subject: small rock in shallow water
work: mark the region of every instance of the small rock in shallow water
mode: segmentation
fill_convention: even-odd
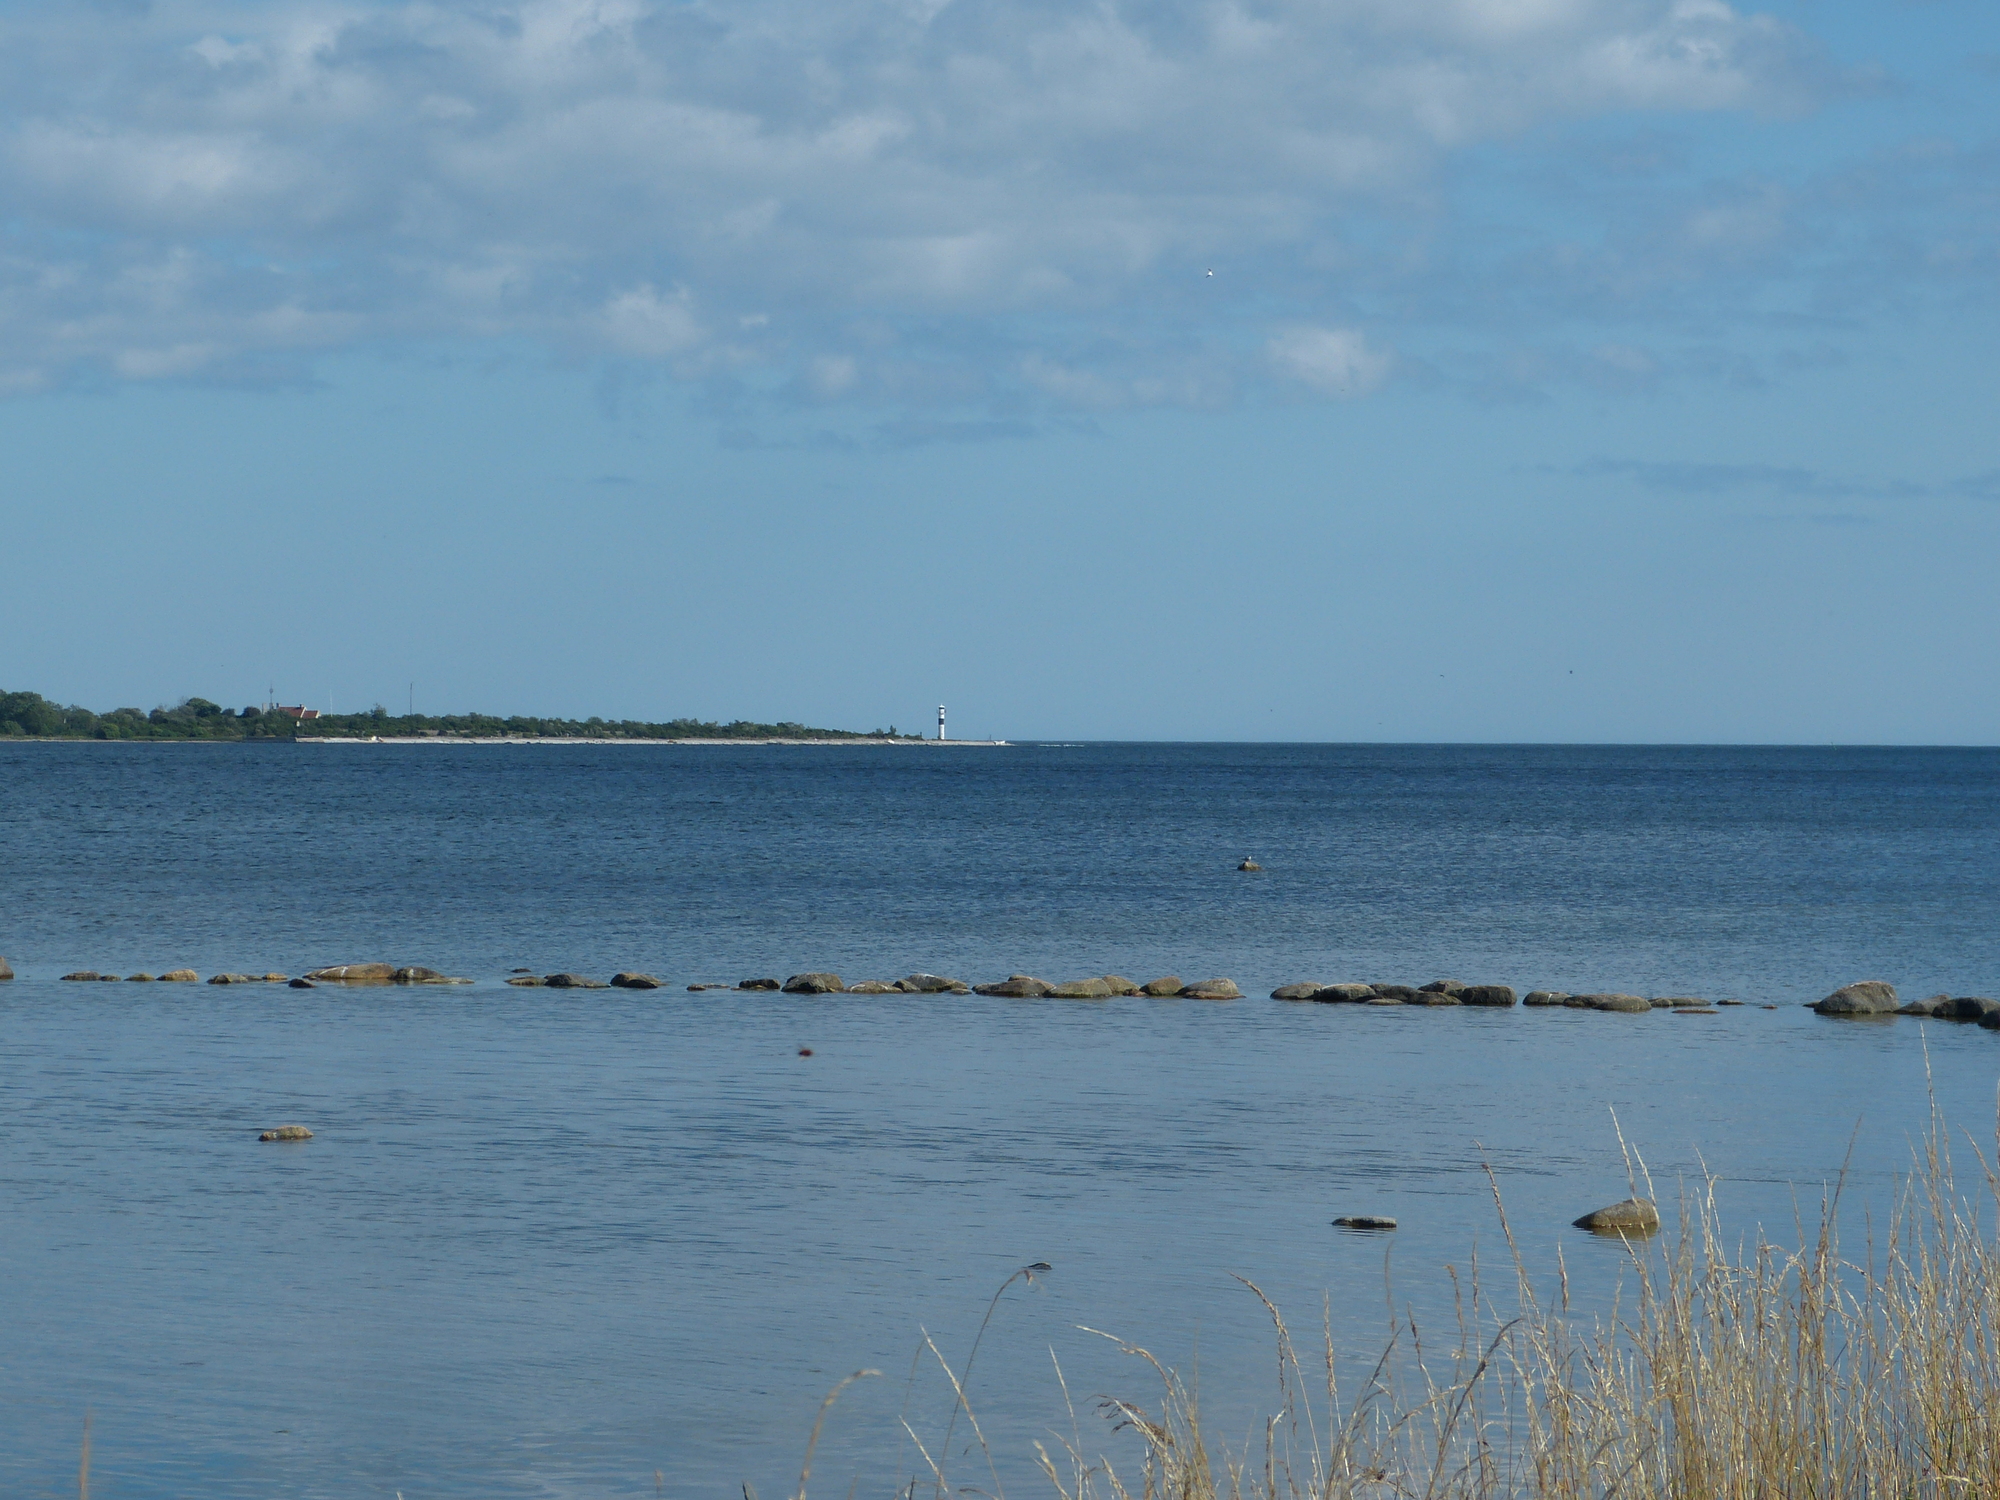
[[[10,981],[16,976],[10,964],[4,957],[0,957],[0,982]]]
[[[1238,872],[1261,872],[1262,866],[1255,861],[1246,858],[1237,866]]]
[[[161,982],[196,982],[199,977],[195,970],[182,968],[166,972],[159,977]]]
[[[99,974],[99,982],[121,982],[120,977],[115,974]]]
[[[1982,1015],[1977,1023],[1982,1029],[2000,1030],[2000,1010],[1994,1010]]]
[[[1140,989],[1144,995],[1155,997],[1177,997],[1182,987],[1182,982],[1179,976],[1165,976],[1143,984]]]
[[[1730,1007],[1740,1007],[1746,1003],[1736,999],[1723,999],[1716,1002],[1717,1006]]]
[[[154,976],[148,973],[140,972],[126,977],[128,982],[154,982]]]
[[[260,1142],[288,1142],[310,1140],[314,1134],[302,1125],[287,1125],[262,1132],[258,1138]]]
[[[1719,1013],[1715,1009],[1705,1006],[1684,1006],[1674,1008],[1672,1013],[1678,1015],[1710,1015]]]
[[[1361,1230],[1395,1230],[1398,1226],[1398,1221],[1393,1217],[1370,1215],[1351,1215],[1337,1218],[1331,1222],[1338,1227]]]
[[[1066,982],[1056,985],[1051,993],[1051,998],[1084,999],[1096,999],[1111,998],[1113,989],[1101,976]]]
[[[289,981],[288,986],[295,989],[312,989],[317,987],[313,981],[300,977]]]
[[[907,993],[894,984],[873,980],[857,982],[848,986],[845,992],[851,994],[896,994]]]
[[[396,972],[396,966],[385,963],[356,963],[328,966],[308,972],[304,977],[317,981],[360,983],[386,983],[392,980]]]
[[[1594,993],[1571,997],[1565,1004],[1572,1007],[1617,1013],[1649,1013],[1653,1008],[1652,1003],[1645,997],[1620,993]]]
[[[1030,975],[1010,975],[1006,981],[974,986],[974,993],[984,996],[1010,998],[1046,998],[1052,994],[1055,986]]]
[[[1673,997],[1654,997],[1651,1002],[1654,1007],[1659,1008],[1679,1009],[1708,1006],[1709,1002],[1705,998],[1686,996],[1677,996]]]
[[[275,972],[267,972],[262,977],[263,982],[280,983],[289,983],[289,976]]]
[[[62,981],[71,981],[96,982],[100,977],[97,971],[75,971],[61,976]]]
[[[1885,981],[1862,981],[1845,986],[1810,1007],[1821,1015],[1876,1015],[1892,1013],[1897,1007],[1898,999],[1894,986]]]
[[[1181,997],[1205,1000],[1224,1000],[1241,998],[1241,992],[1233,980],[1226,978],[1214,978],[1185,986],[1180,992]]]
[[[1567,992],[1561,992],[1545,990],[1536,990],[1528,993],[1522,1000],[1523,1005],[1529,1007],[1560,1007],[1572,998]]]
[[[1510,985],[1468,985],[1457,991],[1457,997],[1462,1004],[1470,1006],[1501,1007],[1513,1007],[1516,1002],[1516,993]]]
[[[2000,1009],[2000,1002],[1986,997],[1954,997],[1934,1013],[1941,1017],[1954,1020],[1969,1021],[1978,1021],[1995,1009]]]
[[[220,973],[210,977],[208,984],[216,985],[242,984],[256,982],[248,974],[232,973]]]
[[[662,982],[654,976],[641,972],[625,971],[613,975],[610,982],[613,987],[636,989],[657,989],[663,987]]]
[[[1393,1007],[1401,1007],[1408,1003],[1400,996],[1375,994],[1362,1003],[1370,1006]]]
[[[1405,1002],[1409,1004],[1432,1007],[1459,1006],[1463,1003],[1456,994],[1433,991],[1419,991],[1418,997]]]
[[[608,987],[605,982],[572,973],[559,973],[545,976],[542,981],[546,987],[592,989]]]
[[[444,980],[445,976],[436,970],[421,966],[403,966],[394,970],[390,977],[392,982],[399,984],[418,984],[439,982]]]
[[[1125,977],[1113,974],[1102,976],[1105,983],[1110,989],[1113,996],[1120,997],[1138,996],[1144,993],[1140,986]]]
[[[1375,995],[1382,998],[1391,998],[1407,1002],[1417,1000],[1424,992],[1414,987],[1396,984],[1376,984],[1371,987]]]
[[[1310,998],[1319,1003],[1362,1003],[1373,997],[1376,992],[1373,985],[1345,982],[1320,986]]]
[[[736,987],[739,991],[777,991],[781,989],[781,982],[774,978],[740,980]]]
[[[1433,993],[1456,994],[1465,987],[1464,982],[1453,979],[1440,979],[1418,987],[1420,992]]]
[[[509,985],[519,987],[540,987],[544,985],[544,981],[540,976],[529,975],[508,978],[505,982]]]
[[[1308,1001],[1314,999],[1323,986],[1313,982],[1300,982],[1282,986],[1271,993],[1271,998],[1276,1000],[1297,1001]]]
[[[1647,1235],[1660,1229],[1660,1217],[1652,1201],[1633,1198],[1591,1212],[1572,1222],[1575,1227],[1602,1234],[1621,1235]]]
[[[957,980],[929,973],[913,973],[896,982],[893,987],[908,993],[921,993],[928,994],[952,992],[969,992],[970,987]]]

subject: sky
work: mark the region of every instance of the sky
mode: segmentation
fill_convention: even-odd
[[[1010,738],[1999,744],[2000,7],[1968,0],[1174,0],[430,0],[0,0],[0,685],[100,709],[208,699],[369,708],[928,727],[946,702],[954,735]]]

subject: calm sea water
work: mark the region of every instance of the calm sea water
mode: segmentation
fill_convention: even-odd
[[[0,947],[23,977],[0,990],[0,1493],[72,1495],[85,1412],[92,1418],[94,1496],[590,1496],[790,1494],[819,1398],[853,1368],[884,1370],[841,1399],[815,1463],[813,1492],[881,1496],[916,1471],[897,1414],[933,1441],[951,1408],[920,1330],[961,1361],[996,1287],[1028,1261],[1055,1269],[1005,1294],[969,1391],[1011,1494],[1040,1496],[1030,1442],[1071,1424],[1051,1358],[1061,1364],[1087,1445],[1110,1445],[1093,1397],[1152,1394],[1140,1366],[1079,1324],[1141,1341],[1199,1375],[1211,1418],[1246,1440],[1274,1401],[1267,1320],[1230,1273],[1252,1277],[1310,1329],[1325,1308],[1342,1346],[1372,1356],[1393,1300],[1435,1320],[1450,1307],[1444,1267],[1497,1253],[1489,1165],[1537,1275],[1565,1255],[1581,1300],[1609,1298],[1621,1252],[1562,1227],[1627,1190],[1613,1115],[1662,1185],[1713,1172],[1732,1224],[1784,1234],[1847,1160],[1856,1204],[1879,1208],[1927,1115],[1926,1077],[1952,1122],[1990,1139],[2000,1036],[1959,1025],[1822,1021],[1798,1006],[1858,977],[1888,977],[1908,994],[2000,992],[2000,752],[1973,750],[1097,746],[925,749],[0,745]],[[690,994],[681,985],[812,969],[887,979],[906,973],[1234,977],[1252,998],[1226,1004]],[[1443,978],[1748,1000],[1712,1018],[1282,1005],[1261,996],[1295,980]],[[479,980],[469,988],[404,991],[59,984],[66,970],[286,970],[373,958],[430,965]],[[515,990],[499,982],[511,968],[654,971],[677,987],[648,993]],[[1358,1210],[1399,1216],[1395,1237],[1342,1234],[1329,1219]],[[318,1132],[304,1147],[258,1146],[256,1129],[297,1119]],[[992,1488],[976,1451],[953,1474]]]

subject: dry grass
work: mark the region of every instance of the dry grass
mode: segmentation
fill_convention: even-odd
[[[1603,1318],[1573,1319],[1563,1281],[1551,1306],[1538,1298],[1516,1250],[1504,1312],[1480,1291],[1477,1267],[1459,1288],[1457,1329],[1441,1349],[1407,1318],[1358,1390],[1342,1391],[1328,1322],[1324,1356],[1302,1361],[1279,1310],[1247,1281],[1274,1321],[1278,1372],[1275,1408],[1260,1442],[1233,1454],[1204,1430],[1197,1393],[1175,1370],[1138,1346],[1119,1345],[1148,1370],[1152,1398],[1101,1403],[1128,1456],[1114,1462],[1077,1434],[1039,1457],[1059,1500],[1338,1500],[1420,1496],[1425,1500],[1793,1500],[2000,1497],[2000,1244],[1993,1231],[2000,1181],[1982,1156],[1977,1191],[1960,1191],[1942,1128],[1934,1125],[1885,1225],[1872,1229],[1858,1257],[1841,1252],[1838,1190],[1824,1201],[1817,1226],[1802,1225],[1797,1252],[1760,1240],[1731,1251],[1718,1219],[1712,1184],[1684,1198],[1678,1233],[1629,1247],[1631,1269],[1619,1305]],[[922,1483],[940,1495],[952,1487],[933,1466]]]

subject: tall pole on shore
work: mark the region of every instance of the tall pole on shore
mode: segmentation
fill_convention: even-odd
[[[944,705],[940,704],[938,710],[938,742],[943,743],[946,737],[945,730],[945,722],[946,710]]]

